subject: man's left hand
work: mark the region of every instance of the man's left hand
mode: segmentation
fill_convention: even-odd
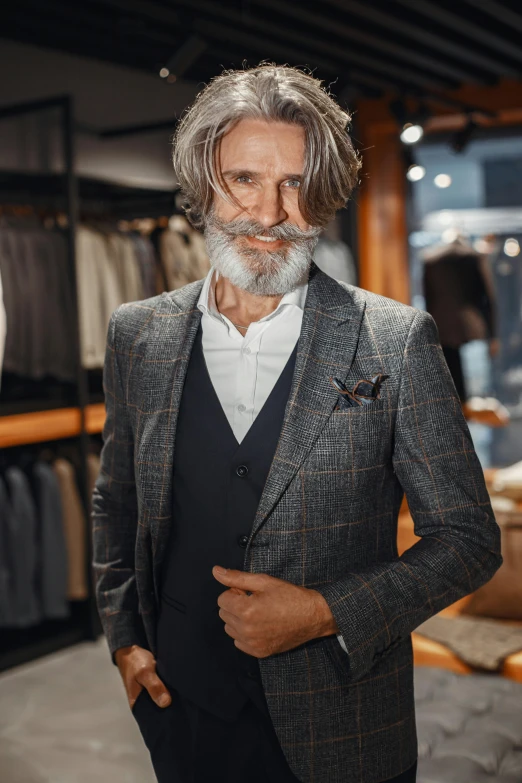
[[[339,630],[326,601],[319,592],[264,574],[256,574],[230,569],[221,575],[215,566],[212,572],[215,579],[230,588],[218,596],[219,616],[225,622],[224,631],[234,639],[235,646],[246,653],[257,658],[262,658],[292,649],[314,638],[336,634]]]

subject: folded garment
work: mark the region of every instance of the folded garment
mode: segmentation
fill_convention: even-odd
[[[508,624],[504,622],[473,617],[443,617],[435,616],[419,626],[416,632],[451,649],[459,658],[471,667],[493,671],[499,671],[507,657],[522,650],[522,627]]]
[[[522,500],[522,460],[510,466],[497,470],[494,475],[493,482],[493,491],[504,495],[516,500]]]

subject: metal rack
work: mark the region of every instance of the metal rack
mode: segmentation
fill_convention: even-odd
[[[71,616],[64,620],[47,620],[31,628],[19,629],[0,629],[0,671],[26,662],[82,641],[94,640],[102,633],[95,600],[91,565],[92,557],[87,460],[92,435],[102,431],[105,406],[89,404],[89,378],[81,362],[79,319],[76,319],[76,328],[73,337],[75,348],[75,401],[73,406],[50,409],[49,403],[42,405],[49,410],[34,410],[41,405],[16,405],[16,414],[8,407],[0,405],[0,450],[8,457],[10,449],[31,448],[39,444],[63,441],[76,445],[79,457],[79,489],[86,520],[85,565],[89,596],[83,601],[71,602]],[[75,236],[80,210],[93,214],[104,214],[115,220],[166,215],[179,211],[178,190],[152,190],[127,186],[111,182],[76,176],[74,162],[75,123],[73,98],[69,95],[10,106],[0,107],[0,120],[43,112],[53,109],[60,112],[60,140],[63,153],[63,170],[59,173],[24,173],[16,171],[0,171],[0,203],[32,205],[37,209],[51,208],[65,215],[68,267],[74,300],[74,309],[77,314]]]

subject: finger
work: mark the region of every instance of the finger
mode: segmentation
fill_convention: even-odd
[[[218,566],[214,566],[212,570],[213,576],[221,583],[231,587],[239,588],[246,591],[258,591],[263,589],[267,583],[267,577],[270,579],[267,574],[254,574],[234,569],[226,569],[226,573],[221,573]]]
[[[228,613],[228,616],[232,618],[236,621],[243,621],[252,615],[253,607],[253,599],[244,593],[239,594],[235,594],[231,589],[221,594],[218,598],[217,602],[219,607],[224,611]]]
[[[154,672],[149,672],[143,675],[140,682],[147,690],[153,701],[160,707],[166,707],[170,705],[172,700],[168,690],[158,675]]]
[[[236,623],[240,618],[236,615],[230,611],[221,607],[218,612],[219,617],[225,622],[232,624]]]
[[[128,697],[129,705],[131,709],[132,710],[144,686],[139,686],[139,689],[134,693],[132,695],[128,694]],[[136,682],[137,685],[137,681],[133,681]],[[134,692],[134,687],[133,690]]]

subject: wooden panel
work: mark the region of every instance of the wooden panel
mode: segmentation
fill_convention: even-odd
[[[41,442],[77,436],[81,431],[81,414],[79,408],[65,408],[0,417],[0,448]]]

